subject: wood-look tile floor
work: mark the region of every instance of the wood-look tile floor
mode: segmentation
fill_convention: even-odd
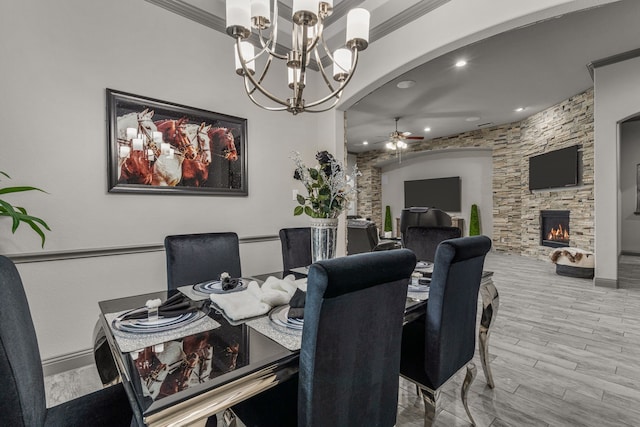
[[[490,341],[491,365],[496,386],[493,390],[487,387],[478,356],[475,361],[479,374],[471,388],[469,403],[478,426],[640,426],[640,259],[621,259],[619,274],[621,289],[594,288],[591,280],[557,276],[554,264],[513,255],[490,253],[486,259],[485,269],[494,271],[494,281],[500,293],[500,306]],[[96,374],[89,367],[82,372],[73,371],[47,378],[47,399],[49,406],[73,397],[72,393],[86,393],[90,387],[99,387]],[[444,386],[439,403],[437,426],[470,426],[460,400],[461,373]],[[401,379],[397,426],[423,426],[423,405],[412,384]]]

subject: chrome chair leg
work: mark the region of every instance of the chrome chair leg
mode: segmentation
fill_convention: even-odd
[[[433,391],[425,388],[421,388],[420,393],[422,396],[425,407],[424,427],[431,427],[435,422],[437,414],[437,401],[439,397],[440,392],[439,390]]]
[[[482,299],[483,307],[481,319],[479,327],[478,337],[479,351],[481,362],[488,386],[493,389],[495,386],[489,363],[489,339],[492,325],[496,318],[499,306],[499,295],[497,289],[491,280],[480,285],[480,295]]]
[[[467,366],[467,371],[462,386],[461,390],[461,394],[463,405],[472,425],[476,426],[475,420],[473,418],[469,410],[467,398],[469,389],[476,376],[477,372],[476,367],[474,363],[469,363]]]

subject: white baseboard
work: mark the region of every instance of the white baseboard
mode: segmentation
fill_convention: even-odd
[[[43,372],[45,376],[48,376],[90,365],[95,364],[93,353],[93,349],[88,349],[53,357],[42,361]]]

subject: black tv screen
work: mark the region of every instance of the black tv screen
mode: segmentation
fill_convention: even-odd
[[[415,206],[437,208],[449,212],[461,212],[461,182],[460,177],[442,178],[404,181],[404,191],[405,207],[413,207]]]
[[[544,154],[533,156],[529,158],[529,190],[554,188],[578,185],[578,165],[579,161],[578,154],[578,146],[572,146],[566,148],[553,151]]]

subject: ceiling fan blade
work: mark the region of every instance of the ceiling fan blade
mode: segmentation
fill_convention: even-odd
[[[406,136],[408,137],[404,137],[404,139],[413,140],[423,140],[424,138],[424,136]]]

